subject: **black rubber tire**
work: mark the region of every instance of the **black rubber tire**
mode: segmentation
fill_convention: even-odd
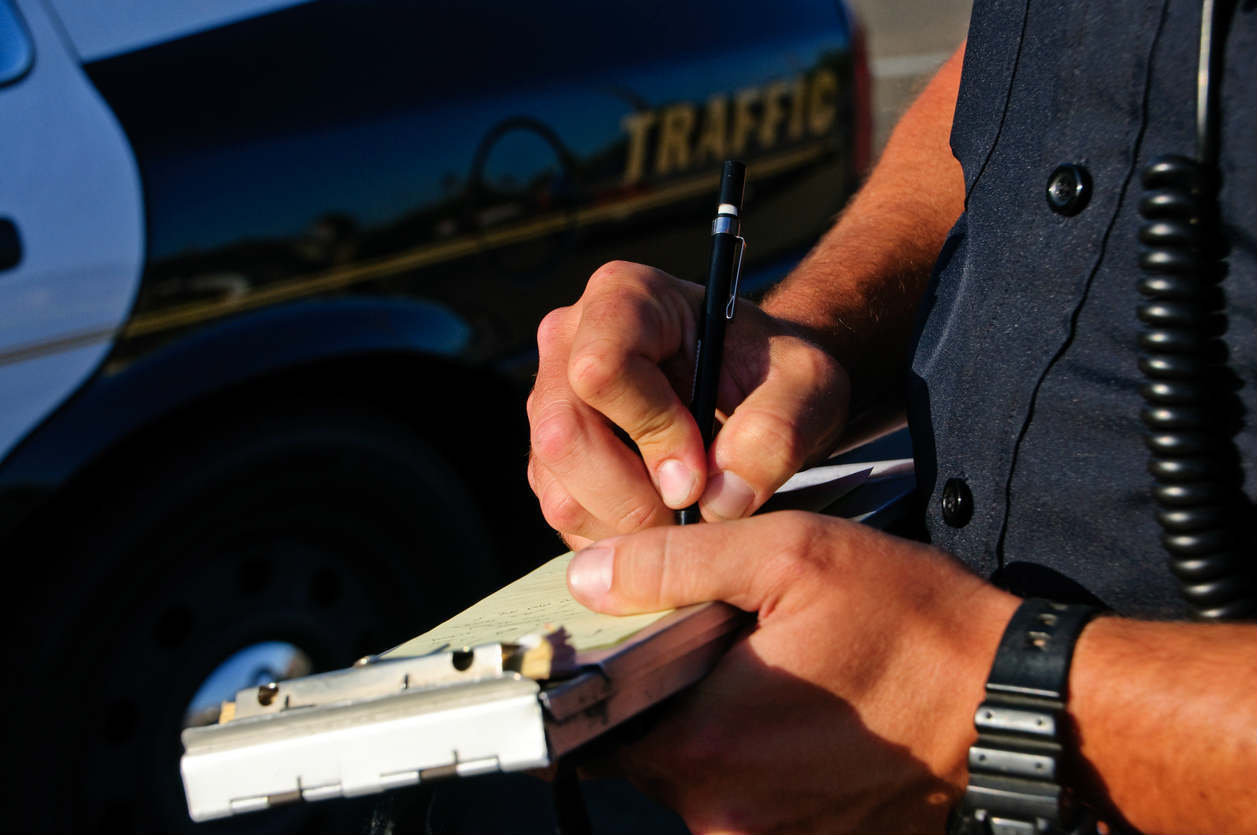
[[[252,832],[332,831],[359,828],[364,803],[303,804],[208,825],[193,825],[187,816],[178,768],[183,710],[207,674],[239,648],[270,639],[301,646],[319,670],[347,666],[363,654],[382,651],[442,620],[499,583],[481,518],[451,470],[429,447],[391,421],[335,410],[269,416],[186,445],[116,478],[117,489],[86,517],[65,520],[79,530],[37,611],[17,693],[33,694],[32,722],[21,732],[34,761],[9,769],[28,804],[24,818],[37,828],[139,831]]]

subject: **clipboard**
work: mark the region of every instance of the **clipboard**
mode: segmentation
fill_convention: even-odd
[[[563,630],[531,637],[521,643],[488,643],[469,648],[446,649],[420,656],[376,656],[348,669],[240,690],[218,725],[184,729],[181,768],[190,817],[200,821],[253,812],[288,803],[371,794],[435,779],[542,768],[698,680],[712,667],[747,620],[747,614],[722,603],[704,603],[667,613],[610,648],[568,654]]]
[[[190,817],[200,822],[257,811],[288,803],[372,794],[431,780],[543,768],[704,677],[752,616],[717,601],[665,612],[619,619],[604,617],[578,642],[561,621],[503,640],[476,640],[472,646],[453,646],[443,639],[450,626],[456,634],[476,634],[477,608],[549,571],[551,596],[565,597],[577,608],[566,611],[569,618],[588,612],[568,596],[562,580],[570,553],[551,561],[436,629],[387,652],[361,660],[351,668],[241,690],[223,708],[218,725],[184,729],[181,770]],[[838,501],[841,514],[876,524],[914,488],[910,459],[865,464],[829,464],[823,477],[801,473],[773,501],[792,508]]]

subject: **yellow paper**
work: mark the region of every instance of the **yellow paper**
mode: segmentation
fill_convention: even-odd
[[[495,642],[514,643],[525,636],[562,627],[567,633],[566,641],[577,652],[603,649],[614,645],[660,619],[671,611],[625,616],[602,615],[588,610],[571,596],[566,586],[566,571],[573,554],[569,552],[549,561],[528,574],[485,598],[426,633],[410,640],[385,653],[384,657],[418,656],[441,650],[457,649]]]

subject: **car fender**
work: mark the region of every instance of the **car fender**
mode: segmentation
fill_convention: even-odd
[[[38,427],[0,465],[0,534],[11,527],[39,502],[120,441],[187,406],[248,382],[332,359],[382,353],[422,355],[455,360],[467,350],[472,329],[447,309],[427,301],[341,297],[300,302],[233,317],[213,327],[200,329],[122,368],[106,366]]]

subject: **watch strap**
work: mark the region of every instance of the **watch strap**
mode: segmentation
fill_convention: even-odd
[[[1083,822],[1068,792],[1061,786],[1059,771],[1063,760],[1068,678],[1076,638],[1099,610],[1089,606],[1061,604],[1035,598],[1024,600],[1005,629],[987,682],[985,698],[974,714],[978,739],[968,752],[969,782],[953,832],[974,835],[1036,835],[1075,831]]]

